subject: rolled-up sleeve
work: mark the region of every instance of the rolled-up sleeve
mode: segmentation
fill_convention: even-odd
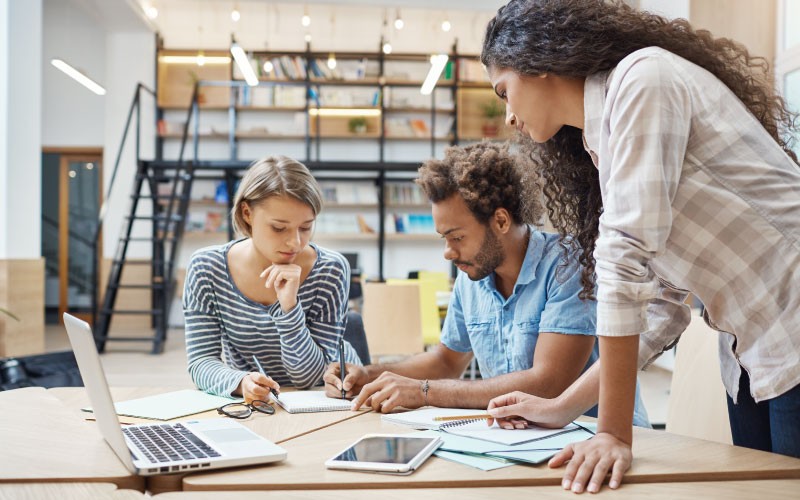
[[[662,59],[652,58],[639,61],[610,79],[600,138],[599,173],[604,210],[599,223],[599,235],[594,253],[598,288],[597,295],[597,335],[620,336],[640,334],[648,331],[647,312],[648,303],[659,295],[659,280],[649,265],[650,260],[663,253],[672,227],[673,215],[671,206],[679,181],[690,131],[691,104],[688,92],[681,80],[674,77],[675,68]]]

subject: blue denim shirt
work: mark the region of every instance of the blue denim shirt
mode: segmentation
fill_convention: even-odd
[[[563,249],[558,242],[558,235],[541,232],[531,228],[528,248],[512,293],[506,300],[496,288],[494,272],[482,280],[474,282],[462,272],[458,273],[442,330],[441,341],[447,348],[459,352],[473,352],[483,377],[487,378],[531,368],[539,332],[557,333],[575,335],[595,335],[596,317],[596,301],[582,301],[578,297],[581,288],[578,259],[571,259],[568,266],[562,266]],[[649,420],[639,396],[639,388],[637,384],[634,425],[649,427]],[[584,371],[599,358],[598,346],[596,342]],[[596,406],[586,414],[596,416]]]

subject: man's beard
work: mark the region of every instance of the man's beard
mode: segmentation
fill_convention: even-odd
[[[477,255],[474,258],[474,262],[464,262],[456,261],[455,264],[466,264],[475,268],[473,273],[467,272],[468,277],[473,281],[478,281],[488,276],[498,267],[502,264],[506,257],[499,240],[494,234],[490,227],[487,227],[483,241]]]

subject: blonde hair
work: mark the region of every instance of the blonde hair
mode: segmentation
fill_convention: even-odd
[[[258,160],[251,165],[241,180],[235,196],[231,217],[233,229],[238,233],[248,237],[252,236],[252,228],[244,219],[243,210],[245,203],[252,207],[273,196],[290,196],[310,206],[315,216],[319,214],[322,208],[322,193],[316,180],[305,165],[291,158],[279,155]]]

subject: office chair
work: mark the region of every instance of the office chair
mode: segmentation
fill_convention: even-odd
[[[364,325],[361,315],[353,310],[346,313],[346,321],[344,335],[344,340],[348,341],[355,349],[363,365],[369,365],[371,361]]]

